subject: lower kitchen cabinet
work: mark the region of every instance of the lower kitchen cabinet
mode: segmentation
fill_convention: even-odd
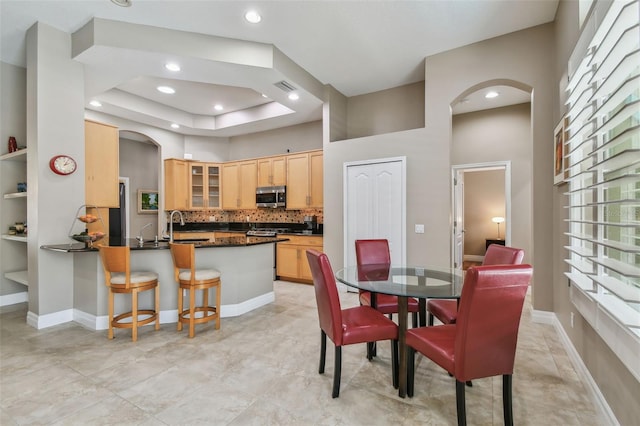
[[[323,250],[323,236],[308,236],[286,235],[289,241],[277,243],[277,258],[276,273],[279,278],[285,280],[307,283],[312,283],[313,280],[306,255],[306,249]]]

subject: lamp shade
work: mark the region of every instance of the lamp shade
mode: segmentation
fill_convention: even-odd
[[[492,220],[492,222],[499,224],[499,223],[503,223],[505,220],[505,218],[503,217],[501,217],[497,216],[499,217],[494,217],[490,220]]]

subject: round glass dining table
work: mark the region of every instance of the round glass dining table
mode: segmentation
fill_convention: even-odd
[[[420,309],[420,326],[426,326],[426,299],[459,299],[463,283],[462,271],[451,268],[400,266],[377,264],[379,265],[351,266],[338,270],[335,274],[336,279],[347,286],[371,292],[372,304],[375,308],[375,294],[385,294],[398,296],[399,372],[398,392],[400,397],[404,398],[406,394],[407,364],[407,351],[405,339],[405,335],[407,328],[408,306],[408,297],[418,298]]]

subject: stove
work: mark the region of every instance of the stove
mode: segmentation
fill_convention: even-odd
[[[254,236],[273,237],[279,234],[291,232],[289,228],[259,228],[247,231],[246,236]]]

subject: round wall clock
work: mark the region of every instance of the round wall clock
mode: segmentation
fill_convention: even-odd
[[[65,155],[58,155],[51,158],[49,165],[52,171],[57,174],[62,175],[69,175],[73,173],[76,169],[77,165],[75,161],[72,157]]]

